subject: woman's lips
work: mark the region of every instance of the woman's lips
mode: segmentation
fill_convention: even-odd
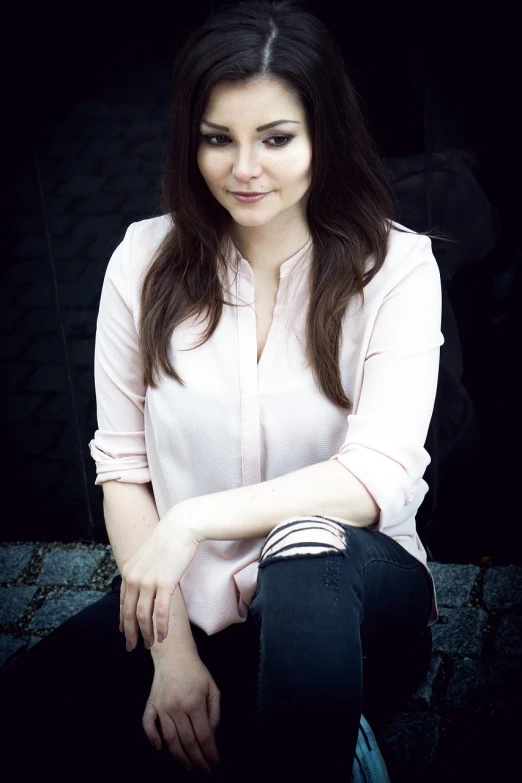
[[[270,192],[258,195],[250,195],[246,196],[237,194],[233,192],[230,193],[239,201],[245,203],[254,203],[261,200],[270,194]]]

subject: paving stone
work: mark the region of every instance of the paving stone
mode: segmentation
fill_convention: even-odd
[[[70,584],[77,586],[87,585],[106,554],[105,550],[61,549],[57,548],[48,552],[44,559],[40,573],[36,580],[36,584],[47,585]]]
[[[0,582],[15,582],[18,578],[36,551],[36,547],[23,544],[9,544],[0,548]]]
[[[106,595],[105,592],[92,590],[82,591],[81,590],[69,589],[59,598],[54,598],[48,599],[45,603],[35,614],[28,626],[30,630],[45,629],[54,629],[85,608]]]
[[[472,565],[448,564],[442,564],[430,562],[428,566],[433,576],[437,594],[437,602],[440,607],[461,607],[469,602],[472,588],[480,572],[480,567]]]
[[[38,589],[36,586],[17,585],[0,589],[0,624],[5,624],[15,622],[22,615]]]
[[[485,574],[483,586],[483,601],[485,606],[490,609],[508,609],[522,606],[522,566],[500,566],[489,568]]]
[[[8,634],[0,634],[0,666],[4,667],[8,659],[15,653],[28,645],[29,637],[25,636],[19,637]]]
[[[7,545],[0,547],[0,582],[11,582],[16,581],[27,565],[37,549],[33,546],[19,545]]]
[[[480,655],[483,647],[483,633],[487,620],[487,613],[479,608],[470,607],[457,609],[451,608],[440,609],[440,620],[432,626],[433,651],[451,654]]]
[[[473,710],[481,708],[488,709],[504,709],[519,705],[522,699],[522,673],[518,663],[514,661],[498,661],[490,662],[465,659],[456,661],[446,694],[446,705],[451,709],[460,709]]]
[[[430,667],[424,681],[418,688],[411,698],[412,705],[430,708],[433,695],[433,686],[440,669],[442,658],[438,655],[434,655],[431,660]]]
[[[498,656],[522,656],[522,616],[518,615],[507,615],[500,618],[495,643],[495,651]]]
[[[383,740],[396,758],[406,765],[413,765],[432,764],[435,758],[439,741],[441,722],[441,717],[435,713],[425,712],[419,712],[411,713],[403,711],[396,715],[383,731]]]

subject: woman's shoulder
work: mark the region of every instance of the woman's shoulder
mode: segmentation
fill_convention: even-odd
[[[388,251],[383,268],[385,276],[395,280],[406,275],[417,266],[424,263],[437,264],[432,249],[431,239],[419,233],[396,221],[390,220],[391,227],[389,239]]]
[[[174,225],[170,214],[163,214],[163,215],[136,221],[129,226],[133,231],[133,239],[135,240],[147,250],[153,252],[159,245]]]

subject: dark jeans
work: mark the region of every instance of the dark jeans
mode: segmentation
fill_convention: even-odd
[[[425,677],[431,658],[431,630],[427,627],[431,597],[427,570],[397,542],[379,531],[343,526],[346,548],[316,554],[270,555],[260,561],[257,588],[247,620],[208,637],[198,626],[191,625],[199,655],[221,691],[221,721],[215,734],[223,770],[215,780],[254,779],[290,780],[320,774],[322,779],[349,781],[361,711],[369,721],[388,719],[405,701]],[[126,652],[124,635],[118,631],[120,577],[116,577],[111,592],[55,629],[1,676],[3,768],[16,770],[17,777],[52,774],[55,780],[116,780],[141,780],[165,773],[169,780],[195,779],[197,772],[188,773],[166,751],[153,750],[140,724],[155,668],[141,636],[134,652]]]

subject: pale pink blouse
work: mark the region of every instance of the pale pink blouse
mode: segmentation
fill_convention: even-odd
[[[329,401],[317,387],[304,358],[304,331],[308,301],[307,284],[313,251],[311,241],[280,266],[280,282],[271,328],[258,366],[253,269],[231,242],[227,248],[227,269],[221,276],[227,300],[244,304],[239,308],[224,306],[222,318],[212,337],[196,350],[184,351],[198,342],[206,324],[192,317],[174,330],[169,353],[186,386],[163,376],[157,389],[142,386],[137,340],[140,283],[153,254],[170,225],[169,214],[131,223],[109,260],[101,293],[95,344],[95,380],[98,428],[88,446],[97,467],[96,485],[111,480],[134,483],[151,482],[160,519],[176,503],[193,497],[270,480],[324,460],[336,459],[366,486],[380,508],[379,521],[370,527],[391,536],[426,567],[427,555],[416,530],[416,514],[429,488],[422,477],[431,459],[424,447],[436,395],[441,344],[441,279],[430,239],[410,231],[404,234],[392,229],[390,248],[382,268],[365,288],[364,308],[359,297],[351,301],[344,314],[340,361],[341,383],[353,405],[352,414]],[[265,538],[202,542],[180,583],[190,621],[210,635],[246,620],[249,604],[255,592],[259,558]],[[434,585],[429,571],[433,592],[430,626],[439,618]]]

